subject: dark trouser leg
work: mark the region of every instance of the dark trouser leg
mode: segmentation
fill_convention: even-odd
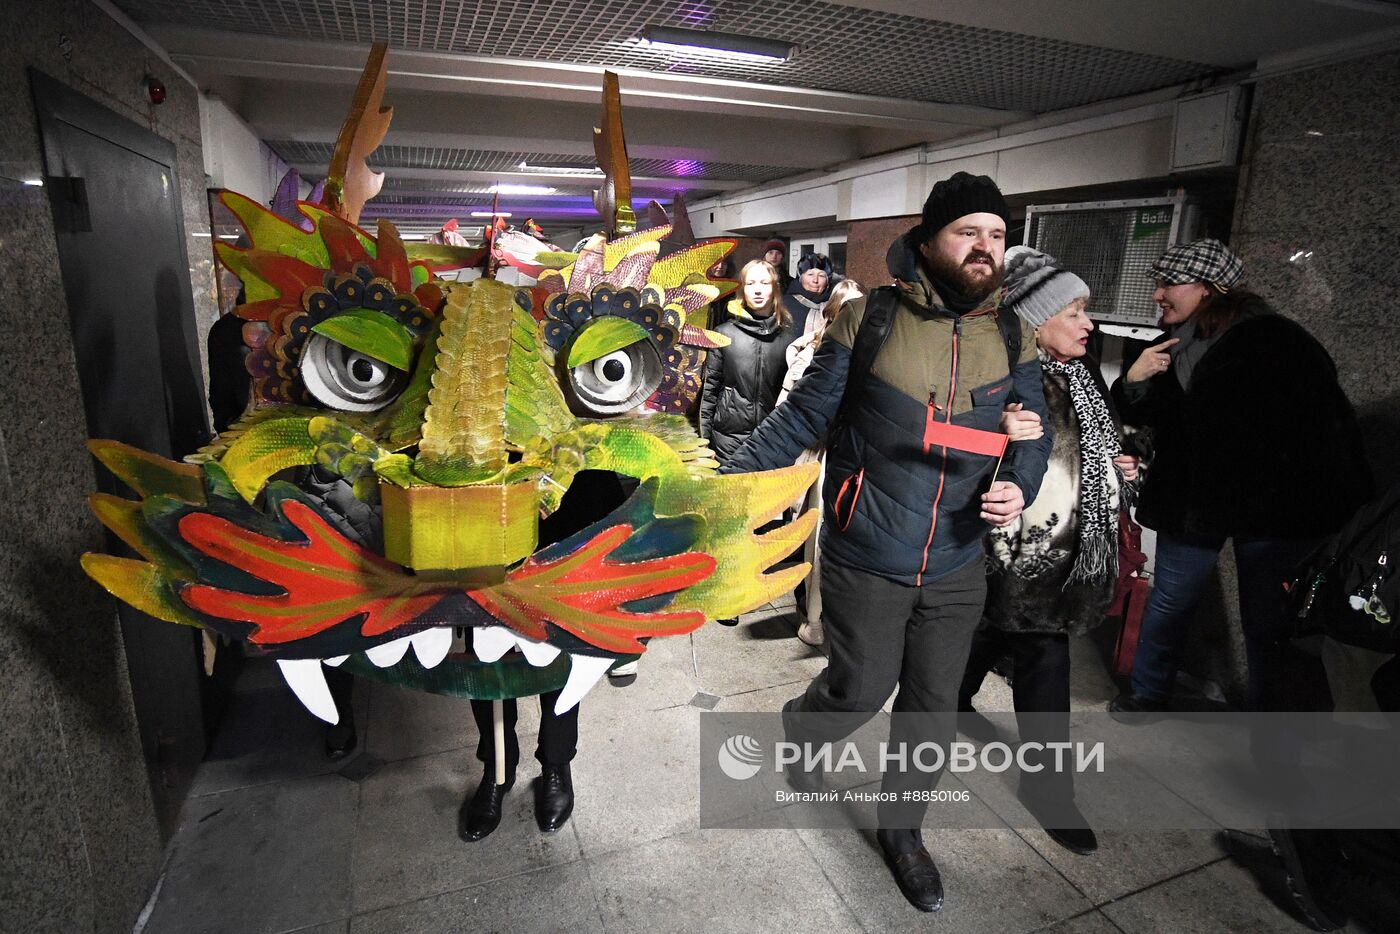
[[[347,725],[353,732],[354,726],[354,717],[352,701],[354,677],[351,673],[338,667],[323,666],[326,682],[342,724]]]
[[[1378,668],[1371,679],[1371,687],[1374,693],[1379,711],[1400,712],[1400,656],[1394,656]]]
[[[979,690],[986,676],[997,662],[1007,650],[1010,636],[1002,630],[990,625],[982,624],[974,633],[966,667],[959,691],[958,703],[960,710],[971,710],[972,700]]]
[[[491,775],[495,767],[494,725],[492,711],[493,702],[472,699],[470,705],[479,733],[477,757],[485,766],[487,774]],[[519,758],[519,747],[516,734],[517,704],[513,698],[502,701],[502,713],[504,725],[507,783],[513,781]]]
[[[918,588],[905,586],[835,563],[825,564],[821,581],[823,606],[822,617],[829,650],[828,667],[811,682],[804,694],[784,706],[784,727],[787,741],[815,746],[844,738],[879,712],[898,681],[904,650],[905,628],[919,595]]]
[[[1162,534],[1157,537],[1155,577],[1142,622],[1131,678],[1132,694],[1154,700],[1167,700],[1175,680],[1180,650],[1187,636],[1192,615],[1211,571],[1215,566],[1223,540],[1188,539]]]
[[[1070,657],[1068,636],[1062,633],[1020,633],[1010,636],[1014,657],[1013,697],[1022,742],[1042,744],[1069,742],[1070,676]],[[1039,754],[1026,753],[1027,765],[1042,765],[1042,770],[1022,772],[1021,789],[1027,797],[1050,803],[1071,801],[1074,795],[1073,772],[1054,770],[1055,754],[1047,748]]]
[[[894,802],[882,802],[879,809],[882,845],[894,852],[911,852],[921,846],[920,827],[927,809],[927,801],[902,801],[905,792],[915,795],[934,790],[942,774],[913,768],[914,749],[922,743],[935,743],[946,752],[955,735],[958,693],[966,670],[973,634],[982,616],[986,594],[986,580],[982,561],[978,562],[920,588],[918,601],[907,625],[898,694],[894,703],[889,749],[906,751],[910,769],[886,768],[881,790],[896,797]]]
[[[1284,583],[1291,579],[1294,568],[1312,549],[1314,542],[1273,539],[1237,539],[1233,542],[1238,572],[1239,602],[1248,669],[1246,709],[1252,712],[1321,709],[1327,708],[1324,670],[1319,659],[1309,657],[1282,641],[1288,630]],[[1280,718],[1260,718],[1251,734],[1251,752],[1259,769],[1269,808],[1283,815],[1309,811],[1316,792],[1300,767],[1305,739]]]
[[[541,717],[536,758],[542,765],[565,765],[572,761],[577,752],[579,711],[581,705],[576,705],[564,714],[555,715],[554,706],[561,692],[555,691],[539,695]]]
[[[1237,539],[1233,542],[1237,565],[1241,619],[1248,667],[1247,710],[1255,711],[1314,709],[1318,707],[1316,696],[1325,680],[1325,672],[1315,659],[1306,658],[1283,641],[1289,635],[1284,586],[1293,576],[1294,568],[1317,546],[1314,540],[1254,539]]]
[[[1339,831],[1338,835],[1357,870],[1372,877],[1392,891],[1400,891],[1400,831],[1393,829]],[[1380,710],[1390,712],[1400,711],[1400,655],[1382,664],[1373,676],[1371,684]]]
[[[323,666],[325,677],[338,717],[338,722],[327,727],[324,740],[327,756],[334,760],[343,758],[351,753],[358,744],[353,705],[353,690],[355,678],[352,674],[338,667]]]

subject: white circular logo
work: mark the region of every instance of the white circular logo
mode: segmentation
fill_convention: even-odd
[[[718,761],[721,769],[730,779],[743,780],[751,778],[760,770],[762,758],[760,743],[748,735],[741,734],[730,737],[721,747],[718,753]]]

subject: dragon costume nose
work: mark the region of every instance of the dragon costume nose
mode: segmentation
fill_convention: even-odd
[[[436,348],[436,364],[423,421],[423,432],[409,487],[381,482],[386,558],[417,570],[479,569],[504,575],[505,568],[529,556],[537,548],[539,495],[536,479],[507,482],[509,463],[506,444],[508,377],[515,288],[492,280],[482,280],[469,289],[451,289],[447,296]]]
[[[538,485],[529,481],[507,484],[483,484],[461,487],[420,486],[407,489],[381,481],[380,490],[383,513],[385,558],[418,571],[481,569],[483,579],[504,578],[506,568],[531,555],[537,547],[539,498]]]

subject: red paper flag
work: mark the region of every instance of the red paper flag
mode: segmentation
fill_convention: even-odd
[[[1004,454],[1009,438],[1005,433],[986,431],[934,420],[931,410],[926,422],[926,428],[924,436],[924,449],[927,454],[934,445],[999,458]]]

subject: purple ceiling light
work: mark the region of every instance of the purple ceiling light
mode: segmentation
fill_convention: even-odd
[[[669,166],[671,173],[677,177],[689,178],[701,176],[704,172],[704,166],[702,162],[692,159],[678,159],[670,161]]]

